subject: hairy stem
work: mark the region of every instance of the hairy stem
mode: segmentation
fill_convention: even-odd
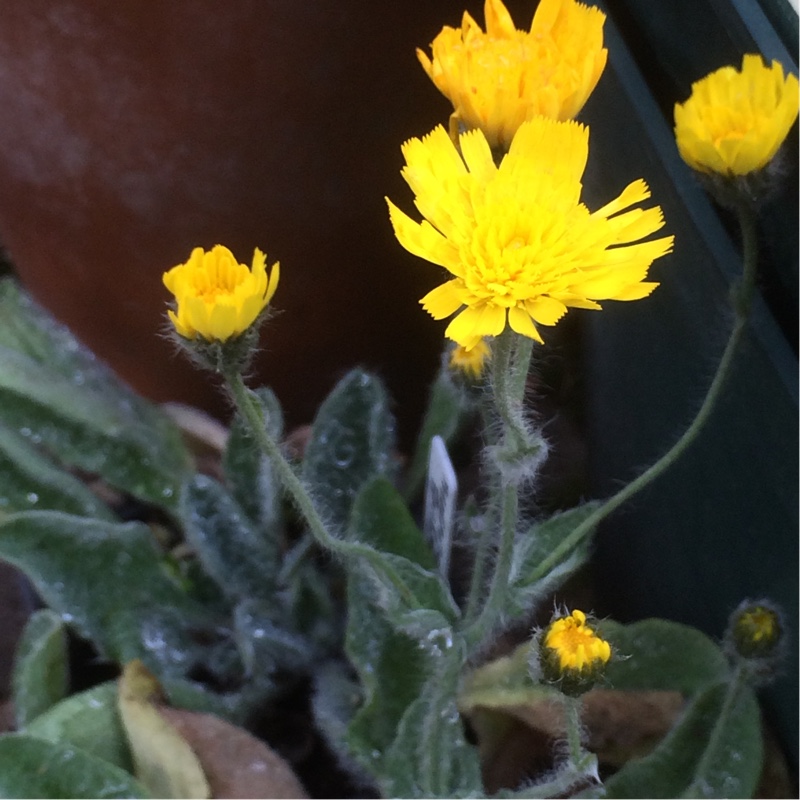
[[[370,563],[372,567],[384,574],[407,603],[413,606],[417,605],[412,592],[388,562],[373,548],[362,543],[344,541],[329,532],[306,488],[267,429],[260,410],[238,371],[225,372],[225,378],[237,408],[262,451],[271,461],[284,488],[305,520],[314,539],[321,547],[345,557],[360,557]]]
[[[524,412],[524,396],[533,343],[528,339],[506,330],[496,341],[493,357],[493,385],[495,406],[503,427],[503,435],[495,449],[497,456],[508,468],[498,465],[499,478],[492,507],[500,509],[499,538],[493,573],[486,600],[476,619],[473,619],[477,609],[490,548],[486,544],[486,537],[494,536],[492,519],[483,534],[478,549],[476,562],[473,572],[467,611],[468,630],[466,635],[470,645],[480,645],[490,633],[503,612],[505,592],[511,571],[514,540],[518,523],[519,509],[519,494],[522,484],[531,478],[531,470],[524,467],[525,462],[543,454],[544,443],[538,440],[525,421]]]
[[[580,712],[582,701],[581,697],[576,697],[563,695],[563,700],[565,715],[566,734],[568,747],[569,759],[576,768],[581,763],[584,753],[581,741],[581,729]]]
[[[710,416],[721,394],[730,374],[733,361],[746,329],[756,283],[757,267],[757,234],[755,214],[750,207],[741,207],[738,212],[743,242],[743,274],[741,280],[732,290],[731,301],[735,315],[733,327],[715,374],[704,399],[694,419],[675,444],[658,460],[637,477],[608,499],[570,533],[539,567],[535,578],[543,577],[586,537],[590,534],[600,522],[669,469],[695,441]]]

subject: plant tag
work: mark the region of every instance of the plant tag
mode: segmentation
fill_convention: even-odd
[[[425,494],[424,521],[424,532],[435,553],[441,575],[446,581],[448,576],[457,489],[457,479],[443,439],[437,435],[432,437]]]

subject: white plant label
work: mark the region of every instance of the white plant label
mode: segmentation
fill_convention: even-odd
[[[443,439],[439,435],[432,437],[425,493],[424,520],[424,532],[434,551],[442,577],[446,580],[448,575],[454,523],[455,506],[457,495],[457,479]]]

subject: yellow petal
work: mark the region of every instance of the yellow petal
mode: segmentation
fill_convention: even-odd
[[[508,310],[508,319],[511,329],[520,334],[533,339],[540,343],[544,343],[529,314],[525,309],[516,306]]]
[[[640,179],[629,184],[618,197],[593,213],[594,216],[603,217],[609,217],[630,206],[640,202],[650,197],[650,191],[648,186],[644,180]]]
[[[477,182],[482,183],[492,179],[497,170],[488,141],[479,129],[463,134],[459,139],[462,156],[471,174]]]
[[[472,307],[467,307],[458,314],[450,323],[445,331],[445,336],[455,341],[466,348],[469,344],[473,344],[477,339],[482,338],[480,334],[476,332],[477,323],[480,318],[480,311]]]
[[[435,319],[443,319],[449,316],[461,307],[462,301],[456,287],[456,281],[450,281],[437,287],[424,296],[420,301],[426,311]]]
[[[265,299],[265,305],[270,302],[278,286],[280,274],[280,262],[275,262],[272,268],[268,283],[268,287]]]
[[[530,315],[539,323],[545,325],[554,325],[566,312],[566,308],[563,303],[551,297],[545,296],[525,301],[525,307]]]
[[[452,244],[426,221],[419,223],[415,222],[390,201],[386,198],[390,213],[390,218],[397,238],[401,245],[411,253],[439,265],[447,268],[458,263],[458,253]],[[453,269],[454,274],[459,274]]]
[[[487,32],[490,36],[512,38],[515,32],[515,27],[512,19],[507,9],[500,0],[486,0],[484,10]]]

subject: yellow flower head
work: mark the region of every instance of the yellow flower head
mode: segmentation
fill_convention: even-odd
[[[569,615],[559,617],[553,620],[544,632],[540,642],[540,663],[546,680],[559,683],[563,691],[568,694],[579,694],[591,688],[611,658],[612,652],[610,644],[596,633],[594,629],[587,621],[586,615],[581,610],[575,610]]]
[[[775,651],[782,637],[782,627],[779,612],[768,603],[750,603],[746,601],[734,612],[731,623],[731,630],[734,647],[739,654],[746,658],[756,658],[770,655]]]
[[[446,268],[454,277],[430,292],[419,302],[437,320],[459,311],[444,334],[468,350],[484,336],[498,336],[508,325],[516,332],[542,342],[537,325],[554,325],[570,306],[597,310],[601,299],[632,300],[646,296],[659,284],[643,281],[652,262],[672,249],[673,236],[640,242],[663,226],[661,208],[630,208],[651,196],[644,180],[634,181],[614,200],[592,213],[580,202],[581,180],[588,154],[588,129],[576,122],[561,122],[538,117],[521,125],[499,167],[495,165],[486,136],[478,129],[460,136],[460,154],[442,126],[421,139],[411,139],[402,146],[406,161],[402,174],[416,196],[415,203],[425,220],[418,224],[387,199],[396,237],[409,252]]]
[[[491,357],[491,350],[488,344],[481,338],[472,348],[468,350],[460,345],[456,345],[452,350],[450,354],[449,363],[451,368],[462,372],[473,379],[479,378],[483,372],[486,361]]]
[[[774,60],[770,68],[766,66],[759,55],[744,55],[741,72],[730,66],[725,66],[692,85],[692,94],[686,102],[675,106],[675,132],[678,148],[684,161],[696,170],[707,173],[717,173],[728,177],[745,175],[765,167],[775,155],[798,115],[798,78],[790,73],[785,78],[781,64]]]
[[[224,342],[240,335],[252,325],[269,303],[277,287],[279,276],[279,262],[272,267],[271,277],[266,276],[266,255],[256,247],[251,268],[237,262],[230,250],[222,245],[217,245],[207,252],[200,247],[194,248],[188,261],[169,270],[163,277],[164,284],[175,297],[176,309],[167,311],[177,333],[184,338]]]
[[[432,60],[419,48],[416,53],[424,69],[436,86],[454,105],[452,123],[483,130],[491,146],[507,148],[522,122],[538,115],[561,120],[570,119],[577,115],[596,85],[606,64],[607,50],[603,48],[603,26],[606,16],[598,9],[570,0],[540,0],[529,32],[517,30],[502,0],[485,0],[486,33],[466,11],[460,30],[445,26],[432,43]]]

